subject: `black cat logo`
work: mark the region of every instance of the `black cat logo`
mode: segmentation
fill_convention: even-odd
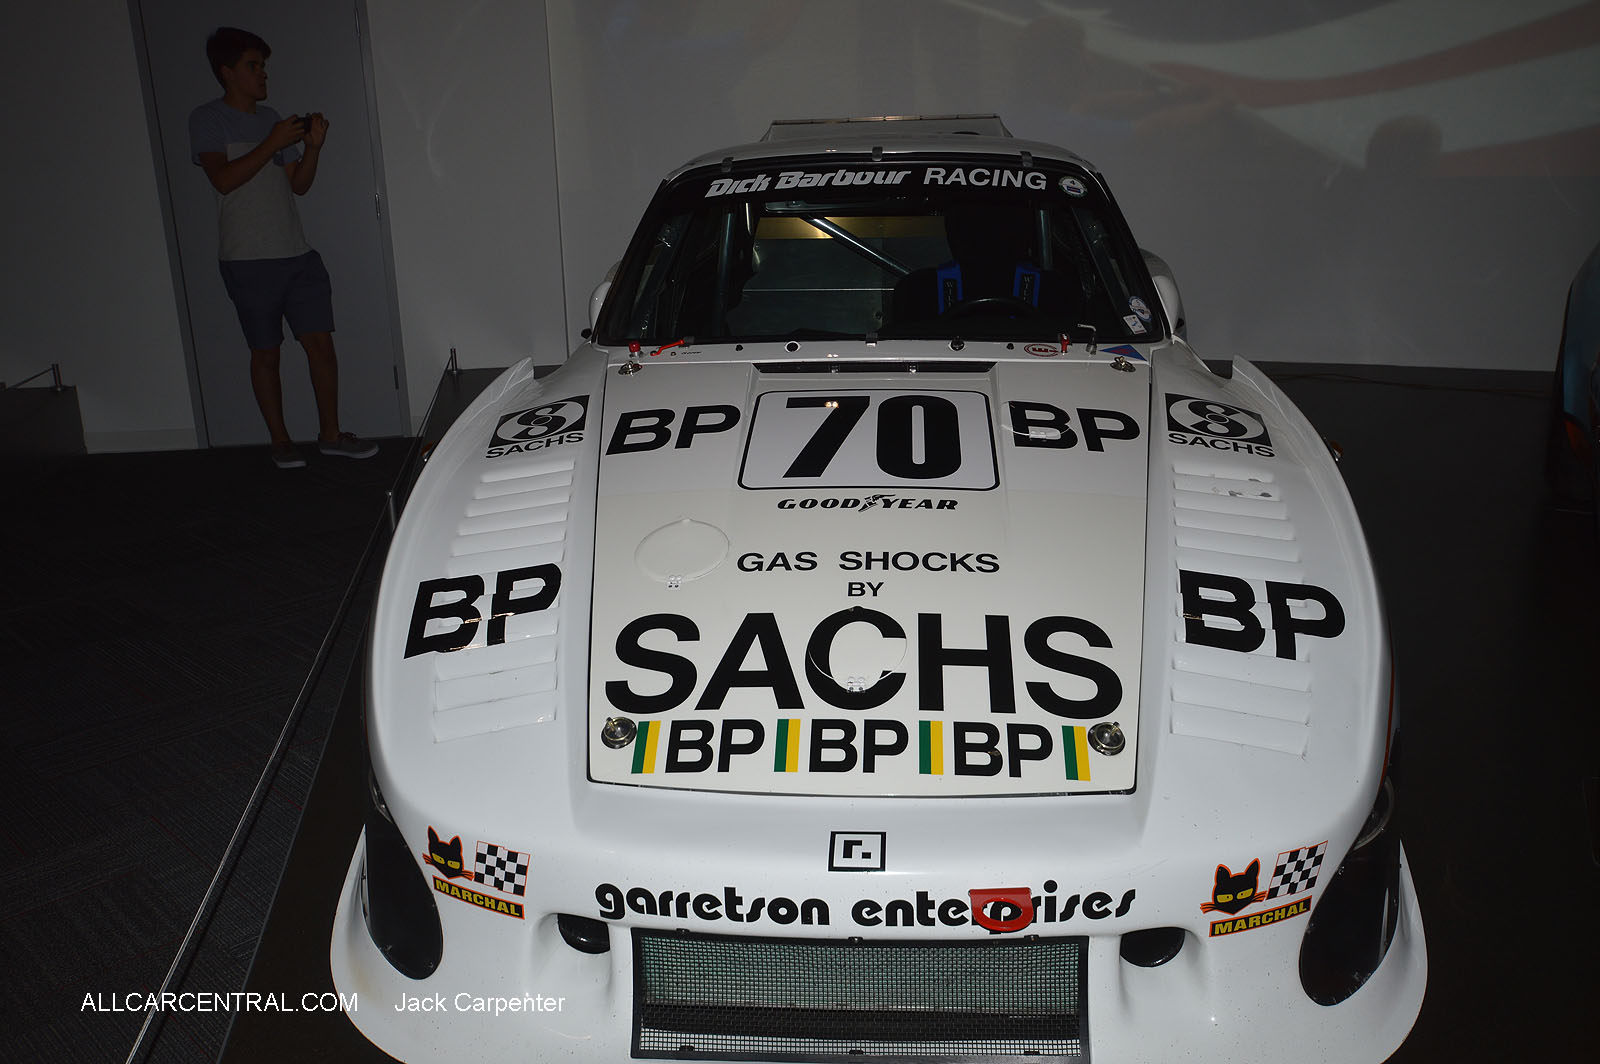
[[[1235,874],[1225,865],[1217,865],[1212,901],[1201,903],[1202,912],[1220,911],[1233,916],[1250,905],[1266,900],[1266,892],[1258,891],[1260,862],[1257,858],[1241,873]]]
[[[448,878],[453,878],[472,875],[471,870],[464,866],[461,840],[459,835],[455,837],[447,844],[442,842],[431,825],[428,829],[428,860]]]

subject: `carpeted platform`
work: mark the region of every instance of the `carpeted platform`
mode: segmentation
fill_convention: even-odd
[[[123,1060],[133,1044],[143,1014],[113,1010],[118,995],[158,989],[327,632],[410,448],[410,440],[383,440],[379,456],[361,461],[311,456],[305,469],[283,471],[270,464],[266,447],[7,461],[2,468],[10,516],[0,530],[7,589],[0,615],[7,731],[0,747],[0,801],[8,812],[0,833],[14,873],[1,887],[0,946],[8,959],[4,1013],[8,1060]],[[277,877],[271,866],[241,873],[207,978],[218,989],[240,985]],[[269,793],[263,824],[286,844],[298,820],[293,777],[310,780],[322,736],[300,735],[278,785]],[[214,1060],[216,1041],[183,1056]]]

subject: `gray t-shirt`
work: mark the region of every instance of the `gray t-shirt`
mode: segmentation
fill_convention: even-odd
[[[219,197],[219,260],[293,258],[311,250],[304,236],[293,193],[284,166],[301,158],[302,151],[297,143],[274,154],[272,161],[241,187]],[[221,152],[230,161],[250,152],[266,138],[281,117],[271,108],[259,104],[253,113],[237,111],[220,98],[195,109],[188,118],[192,161],[198,166],[200,153]]]

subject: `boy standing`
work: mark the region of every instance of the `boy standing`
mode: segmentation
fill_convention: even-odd
[[[284,119],[260,102],[267,98],[266,61],[272,50],[257,34],[224,26],[213,33],[206,42],[207,60],[225,95],[192,111],[189,121],[192,160],[202,168],[219,195],[219,266],[251,352],[251,378],[254,395],[270,433],[272,459],[281,469],[305,466],[284,422],[280,369],[283,319],[305,349],[319,417],[319,448],[322,454],[364,459],[376,453],[377,445],[340,430],[338,415],[338,371],[332,336],[331,284],[319,254],[305,241],[294,198],[310,189],[330,123],[316,112]]]

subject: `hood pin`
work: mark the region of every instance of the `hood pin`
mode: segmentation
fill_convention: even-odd
[[[637,360],[641,351],[641,344],[637,341],[628,342],[629,360],[617,369],[618,375],[630,375],[638,372],[643,367]]]
[[[604,723],[601,734],[602,741],[608,748],[619,749],[632,743],[637,733],[637,725],[630,719],[623,717],[609,717]]]
[[[1114,756],[1122,752],[1126,744],[1125,736],[1117,722],[1102,722],[1091,727],[1088,732],[1088,740],[1093,749],[1106,756]]]

